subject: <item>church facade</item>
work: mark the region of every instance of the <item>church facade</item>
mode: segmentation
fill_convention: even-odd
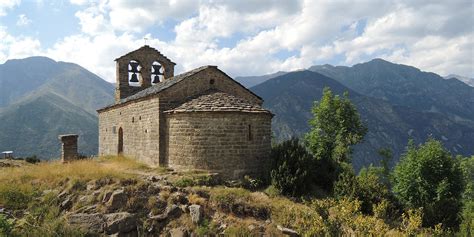
[[[144,46],[116,59],[116,80],[115,103],[98,110],[99,120],[99,155],[113,155],[122,154],[153,166],[169,167],[178,170],[201,170],[218,173],[227,178],[240,178],[247,174],[258,178],[268,167],[271,144],[271,112],[262,108],[263,100],[258,96],[238,83],[215,66],[203,66],[179,75],[174,75],[175,63],[150,46]]]

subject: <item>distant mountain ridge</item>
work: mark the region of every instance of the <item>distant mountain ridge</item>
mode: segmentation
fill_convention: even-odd
[[[446,80],[433,73],[427,73],[406,65],[400,65],[377,59],[369,62],[351,67],[336,67],[329,65],[324,65],[312,67],[312,71],[293,72],[267,80],[251,89],[265,99],[264,106],[270,109],[275,115],[272,126],[276,137],[280,140],[287,139],[291,136],[299,136],[308,131],[308,121],[311,117],[310,109],[313,101],[321,99],[323,87],[329,87],[337,94],[341,94],[345,91],[349,91],[350,96],[369,128],[369,132],[363,144],[356,146],[354,157],[354,166],[358,168],[373,163],[378,163],[377,150],[381,148],[389,148],[393,150],[396,158],[402,154],[409,139],[414,139],[417,143],[425,141],[429,137],[433,137],[443,142],[447,148],[455,154],[461,154],[465,155],[474,154],[474,111],[472,107],[474,99],[474,89],[457,80]]]
[[[409,107],[421,111],[439,112],[449,116],[454,119],[459,120],[474,120],[474,88],[469,86],[457,80],[446,80],[437,74],[429,72],[424,72],[414,67],[400,64],[396,64],[380,59],[375,59],[368,62],[357,64],[351,67],[323,65],[324,66],[314,66],[308,69],[314,71],[337,80],[346,86],[361,94],[372,97],[382,99],[388,101],[392,104]]]
[[[95,110],[113,101],[113,86],[94,74],[75,64],[55,61],[45,57],[29,57],[31,58],[9,60],[0,66],[0,151],[7,150],[13,150],[16,156],[24,156],[37,155],[44,159],[59,157],[60,145],[57,135],[67,133],[76,133],[80,135],[79,142],[80,152],[86,154],[96,154],[98,145],[97,116]]]
[[[235,77],[237,78],[234,79],[243,85],[248,88],[255,86],[264,82],[272,78],[286,74],[287,72],[280,71],[275,73],[265,75],[257,76]]]
[[[469,86],[458,80],[447,80],[433,73],[423,72],[413,67],[391,63],[380,59],[368,62],[348,67],[326,65],[314,66],[310,70],[293,72],[280,72],[264,76],[235,78],[240,82],[248,86],[249,81],[255,80],[262,83],[250,88],[265,100],[264,106],[270,109],[275,115],[272,126],[276,138],[282,140],[295,136],[300,136],[309,130],[308,121],[311,117],[310,109],[314,101],[321,98],[323,88],[329,86],[337,95],[349,90],[350,97],[360,112],[363,120],[370,127],[364,143],[355,147],[354,165],[357,169],[379,160],[377,149],[390,147],[397,158],[404,150],[409,138],[413,138],[417,142],[422,142],[431,136],[442,141],[449,150],[456,154],[474,154],[474,88]],[[59,156],[59,142],[56,135],[67,133],[79,133],[79,151],[88,154],[96,154],[98,145],[96,109],[113,102],[113,84],[107,82],[76,64],[55,61],[44,57],[32,57],[27,59],[10,60],[0,66],[0,150],[14,150],[16,156],[38,155],[42,158],[48,159]]]
[[[446,79],[454,79],[452,78],[459,80],[472,87],[474,87],[474,78],[471,78],[458,75],[454,74],[450,74],[450,75],[443,77]]]

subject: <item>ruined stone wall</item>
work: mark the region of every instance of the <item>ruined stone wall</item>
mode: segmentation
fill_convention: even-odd
[[[65,135],[61,135],[58,137],[61,142],[61,160],[63,163],[73,161],[77,159],[78,159],[79,155],[78,154],[78,135],[74,134],[67,134]]]
[[[202,93],[210,89],[216,89],[257,104],[261,105],[264,102],[259,98],[218,70],[214,68],[208,68],[188,78],[183,81],[172,86],[159,94],[164,110],[171,108],[174,104],[182,102],[189,97]]]
[[[240,178],[247,174],[254,176],[258,176],[262,175],[269,164],[269,158],[271,147],[271,114],[261,113],[218,112],[196,112],[192,113],[184,113],[166,114],[166,129],[167,127],[166,153],[168,160],[168,166],[179,170],[196,169],[201,169],[220,173],[226,178]]]
[[[159,98],[150,98],[150,99],[131,103],[125,106],[115,108],[99,113],[99,155],[118,155],[119,128],[122,128],[123,134],[123,155],[136,158],[145,163],[152,165],[158,165],[160,147],[159,143],[160,131],[159,126],[160,122],[159,105]]]

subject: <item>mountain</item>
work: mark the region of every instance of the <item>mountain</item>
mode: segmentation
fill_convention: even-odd
[[[459,80],[472,87],[474,87],[474,78],[471,78],[458,75],[454,74],[450,74],[450,75],[443,77],[446,79],[455,79]]]
[[[356,106],[362,118],[363,122],[367,125],[369,130],[362,144],[355,146],[353,163],[355,168],[358,169],[371,163],[377,164],[380,159],[376,151],[381,148],[389,148],[393,150],[396,159],[402,154],[407,144],[409,138],[413,138],[416,143],[423,142],[430,136],[442,140],[447,148],[458,154],[474,154],[472,143],[474,139],[474,122],[459,122],[441,113],[415,110],[404,106],[394,105],[384,100],[363,95],[345,86],[336,80],[312,71],[298,71],[275,77],[250,89],[265,99],[264,106],[272,111],[275,115],[272,126],[277,140],[283,140],[295,136],[300,136],[309,130],[308,120],[313,116],[310,111],[314,101],[321,99],[324,87],[330,87],[335,94],[342,95],[345,91],[349,92],[350,98]]]
[[[113,102],[113,85],[103,80],[99,77],[76,64],[55,61],[45,57],[33,57],[23,59],[9,60],[0,66],[0,151],[7,150],[13,150],[16,157],[36,155],[44,159],[59,157],[60,143],[57,136],[61,134],[74,133],[79,134],[79,152],[86,154],[96,154],[98,145],[98,133],[97,129],[98,123],[96,109]]]
[[[381,59],[374,59],[372,61],[355,65],[351,67],[339,66],[335,67],[330,65],[314,66],[308,70],[314,71],[337,80],[347,87],[363,95],[382,99],[389,102],[394,105],[398,105],[412,108],[419,111],[425,111],[441,113],[459,121],[474,121],[474,88],[467,85],[457,80],[446,80],[440,76],[434,73],[421,71],[414,67],[399,64],[395,64]]]
[[[272,78],[286,74],[288,72],[284,72],[280,71],[275,73],[259,76],[253,76],[241,77],[237,77],[234,79],[243,85],[248,88],[252,87]]]
[[[46,57],[29,57],[31,58],[9,60],[0,66],[0,108],[5,107],[14,102],[36,91],[53,92],[59,96],[80,107],[92,114],[95,114],[97,109],[113,102],[113,86],[96,75],[76,64],[64,62],[57,62]]]

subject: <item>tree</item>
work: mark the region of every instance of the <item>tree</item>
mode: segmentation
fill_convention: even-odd
[[[330,158],[337,162],[343,162],[350,163],[350,156],[352,152],[351,146],[361,142],[367,131],[367,129],[361,122],[360,116],[355,107],[348,98],[348,94],[346,91],[343,97],[334,96],[329,88],[325,87],[321,101],[315,102],[312,111],[313,117],[310,121],[311,130],[306,136],[306,141],[309,148],[317,158]]]
[[[387,148],[382,148],[378,150],[378,153],[382,158],[380,162],[381,166],[381,174],[382,182],[389,188],[391,188],[390,183],[389,177],[390,175],[390,163],[393,158],[393,154],[391,149]]]
[[[405,208],[410,209],[423,208],[423,225],[431,227],[439,223],[443,223],[443,227],[453,228],[457,228],[460,221],[459,214],[462,206],[461,197],[464,187],[463,175],[458,163],[452,158],[450,154],[442,145],[439,141],[429,139],[426,143],[416,147],[411,140],[407,150],[394,170],[393,177],[393,191]]]
[[[458,156],[457,159],[460,163],[461,170],[462,170],[465,182],[465,188],[462,199],[463,205],[462,218],[462,222],[460,226],[460,236],[470,236],[474,235],[474,156],[466,157]]]
[[[302,146],[297,138],[293,138],[273,147],[271,155],[273,159],[274,163],[271,173],[272,184],[278,189],[281,194],[294,197],[305,194],[309,189],[309,184],[311,183],[312,155],[308,152],[304,146]]]

